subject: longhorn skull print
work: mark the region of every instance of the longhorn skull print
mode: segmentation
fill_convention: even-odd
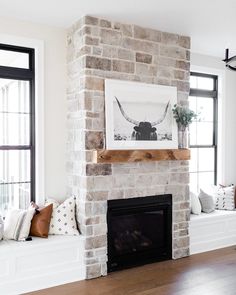
[[[131,135],[132,140],[157,140],[157,135],[156,130],[157,130],[155,126],[161,123],[165,119],[170,102],[168,102],[165,108],[165,110],[162,116],[158,120],[153,122],[141,121],[140,122],[129,117],[125,112],[120,102],[116,96],[115,98],[121,113],[125,119],[129,122],[134,125],[134,130],[132,133],[132,137]]]

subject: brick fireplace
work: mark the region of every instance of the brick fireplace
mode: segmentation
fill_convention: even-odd
[[[92,278],[107,274],[107,200],[124,199],[167,194],[172,194],[173,209],[172,238],[172,257],[176,259],[189,255],[189,241],[188,224],[190,212],[189,207],[189,172],[188,161],[171,161],[101,164],[92,163],[93,150],[105,148],[104,80],[108,78],[156,84],[176,86],[178,91],[178,102],[186,105],[189,91],[190,45],[190,38],[178,35],[140,27],[135,25],[123,24],[89,16],[85,16],[70,28],[68,32],[68,54],[67,58],[68,68],[68,86],[67,90],[68,112],[68,138],[67,151],[68,195],[77,195],[77,215],[81,232],[86,238],[84,253],[87,278]]]

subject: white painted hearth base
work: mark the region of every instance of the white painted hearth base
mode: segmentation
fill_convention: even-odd
[[[33,238],[33,241],[26,242],[4,241],[0,241],[0,295],[16,295],[45,288],[80,280],[85,279],[85,267],[83,263],[84,239],[82,236],[49,236],[49,239]]]
[[[215,212],[207,214],[203,213],[200,215],[191,215],[189,231],[190,235],[190,254],[195,254],[226,247],[236,245],[236,211],[232,211],[216,210]]]

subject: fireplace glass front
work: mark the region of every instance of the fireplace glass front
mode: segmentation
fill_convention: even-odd
[[[162,260],[171,259],[172,255],[172,195],[162,195],[160,196],[152,196],[139,198],[135,198],[123,200],[114,200],[108,201],[108,212],[107,216],[108,228],[108,272],[112,271]]]

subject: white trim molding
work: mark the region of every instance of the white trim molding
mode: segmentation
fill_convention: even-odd
[[[85,279],[84,248],[84,244],[85,240],[83,236],[69,236],[51,235],[46,239],[33,237],[33,241],[26,242],[8,241],[0,241],[1,254],[0,261],[0,294],[5,295],[16,295],[52,287]]]
[[[195,215],[191,214],[189,226],[190,240],[190,255],[209,251],[230,246],[235,245],[236,241],[236,212],[234,211],[216,210],[211,213],[201,213],[201,215]]]

